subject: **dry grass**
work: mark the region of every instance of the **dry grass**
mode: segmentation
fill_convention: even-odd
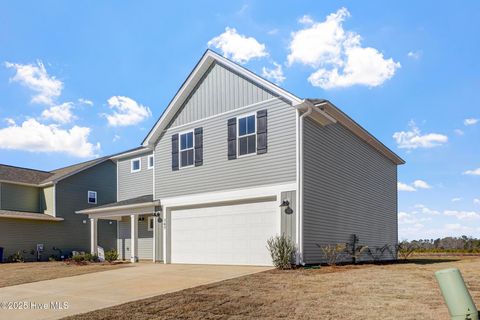
[[[287,318],[296,319],[449,319],[448,312],[440,294],[434,275],[434,271],[450,267],[457,267],[461,270],[475,301],[480,304],[480,258],[469,257],[454,261],[447,261],[436,258],[430,259],[414,260],[404,264],[326,267],[316,270],[270,271],[168,294],[71,317],[67,319],[126,319],[250,319],[254,318],[269,319]]]
[[[15,285],[59,278],[67,277],[89,273],[104,271],[118,268],[128,265],[126,264],[117,264],[99,263],[83,265],[68,265],[63,262],[28,262],[26,263],[12,263],[0,264],[0,288]]]

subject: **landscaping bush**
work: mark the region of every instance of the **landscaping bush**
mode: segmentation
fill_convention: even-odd
[[[336,265],[338,260],[346,253],[346,244],[342,244],[330,245],[321,246],[317,244],[317,246],[321,249],[324,256],[327,264],[331,266],[335,266]]]
[[[291,238],[287,236],[282,234],[281,236],[276,236],[268,239],[267,243],[267,247],[270,252],[272,259],[273,264],[276,268],[281,269],[288,269],[292,268],[293,261],[295,250],[295,245]]]
[[[105,260],[111,263],[117,260],[119,255],[117,251],[115,249],[111,249],[111,250],[105,252]]]
[[[7,262],[13,263],[24,262],[25,262],[25,260],[21,252],[19,251],[17,251],[17,252],[7,257]]]
[[[77,264],[85,264],[89,262],[99,262],[99,259],[97,255],[93,255],[89,253],[81,253],[83,254],[79,254],[72,256],[71,261],[72,261]]]

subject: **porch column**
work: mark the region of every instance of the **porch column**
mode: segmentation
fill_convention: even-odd
[[[90,218],[90,222],[91,240],[91,246],[90,244],[91,250],[91,254],[97,254],[98,246],[98,229],[97,231],[98,219],[96,218]]]
[[[131,220],[131,262],[133,263],[138,262],[138,216],[136,215],[132,215],[130,216]]]

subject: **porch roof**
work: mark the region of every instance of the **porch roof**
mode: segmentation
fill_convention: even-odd
[[[153,195],[145,195],[133,198],[115,202],[110,203],[92,208],[76,211],[77,214],[91,214],[108,212],[112,212],[116,211],[137,208],[157,206],[160,205],[160,201],[153,201]]]
[[[0,210],[0,218],[20,219],[33,220],[52,221],[56,222],[57,221],[62,221],[65,219],[61,218],[55,217],[48,214],[32,212],[28,212],[9,210]]]

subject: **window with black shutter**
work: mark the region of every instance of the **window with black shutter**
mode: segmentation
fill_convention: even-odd
[[[256,115],[254,114],[238,117],[238,155],[241,156],[257,152],[256,144],[257,140],[256,123]]]
[[[180,167],[184,167],[193,166],[194,162],[194,132],[192,131],[191,131],[179,134],[179,138],[180,162]]]

